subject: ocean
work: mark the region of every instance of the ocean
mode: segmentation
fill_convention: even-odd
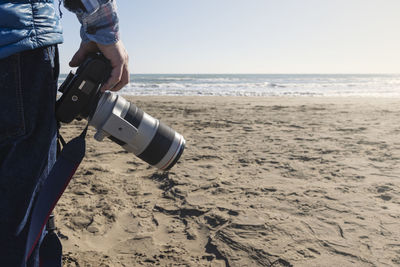
[[[182,96],[323,96],[327,96],[344,97],[349,96],[372,97],[400,97],[400,74],[131,74],[131,82],[120,91],[121,94],[130,95],[159,95]],[[59,82],[61,83],[67,75],[61,73]]]

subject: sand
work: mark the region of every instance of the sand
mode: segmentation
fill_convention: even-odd
[[[129,99],[148,113],[160,119],[186,137],[187,147],[180,161],[170,172],[162,173],[110,141],[98,142],[93,139],[94,129],[89,131],[86,157],[57,206],[55,212],[58,231],[64,247],[64,266],[387,266],[400,265],[400,99],[348,98],[312,98],[184,97],[133,97]],[[65,138],[69,139],[78,134],[84,122],[74,122],[61,128]]]

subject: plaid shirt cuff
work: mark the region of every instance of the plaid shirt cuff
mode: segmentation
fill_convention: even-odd
[[[81,29],[80,34],[83,42],[95,41],[94,42],[106,45],[116,43],[119,39],[119,27],[118,22],[117,9],[115,1],[99,0],[81,0],[86,9],[86,11],[79,9],[73,11],[77,16],[81,24]]]

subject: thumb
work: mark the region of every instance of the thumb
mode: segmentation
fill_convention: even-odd
[[[70,67],[77,67],[84,61],[86,57],[89,52],[94,52],[98,50],[97,46],[96,44],[92,42],[84,43],[82,42],[78,50],[74,55],[69,63]]]
[[[78,49],[78,50],[74,55],[69,63],[69,66],[72,67],[77,67],[82,63],[85,58],[86,53],[82,47]]]

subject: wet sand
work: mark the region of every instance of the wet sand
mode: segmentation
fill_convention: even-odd
[[[193,97],[130,97],[131,101],[151,115],[160,119],[186,137],[187,147],[181,159],[173,169],[166,173],[158,171],[110,141],[98,142],[93,139],[93,128],[89,132],[86,157],[56,208],[56,223],[64,248],[64,266],[391,266],[400,264],[400,99],[348,98],[305,98]],[[62,126],[65,139],[75,137],[84,126],[82,121]]]

